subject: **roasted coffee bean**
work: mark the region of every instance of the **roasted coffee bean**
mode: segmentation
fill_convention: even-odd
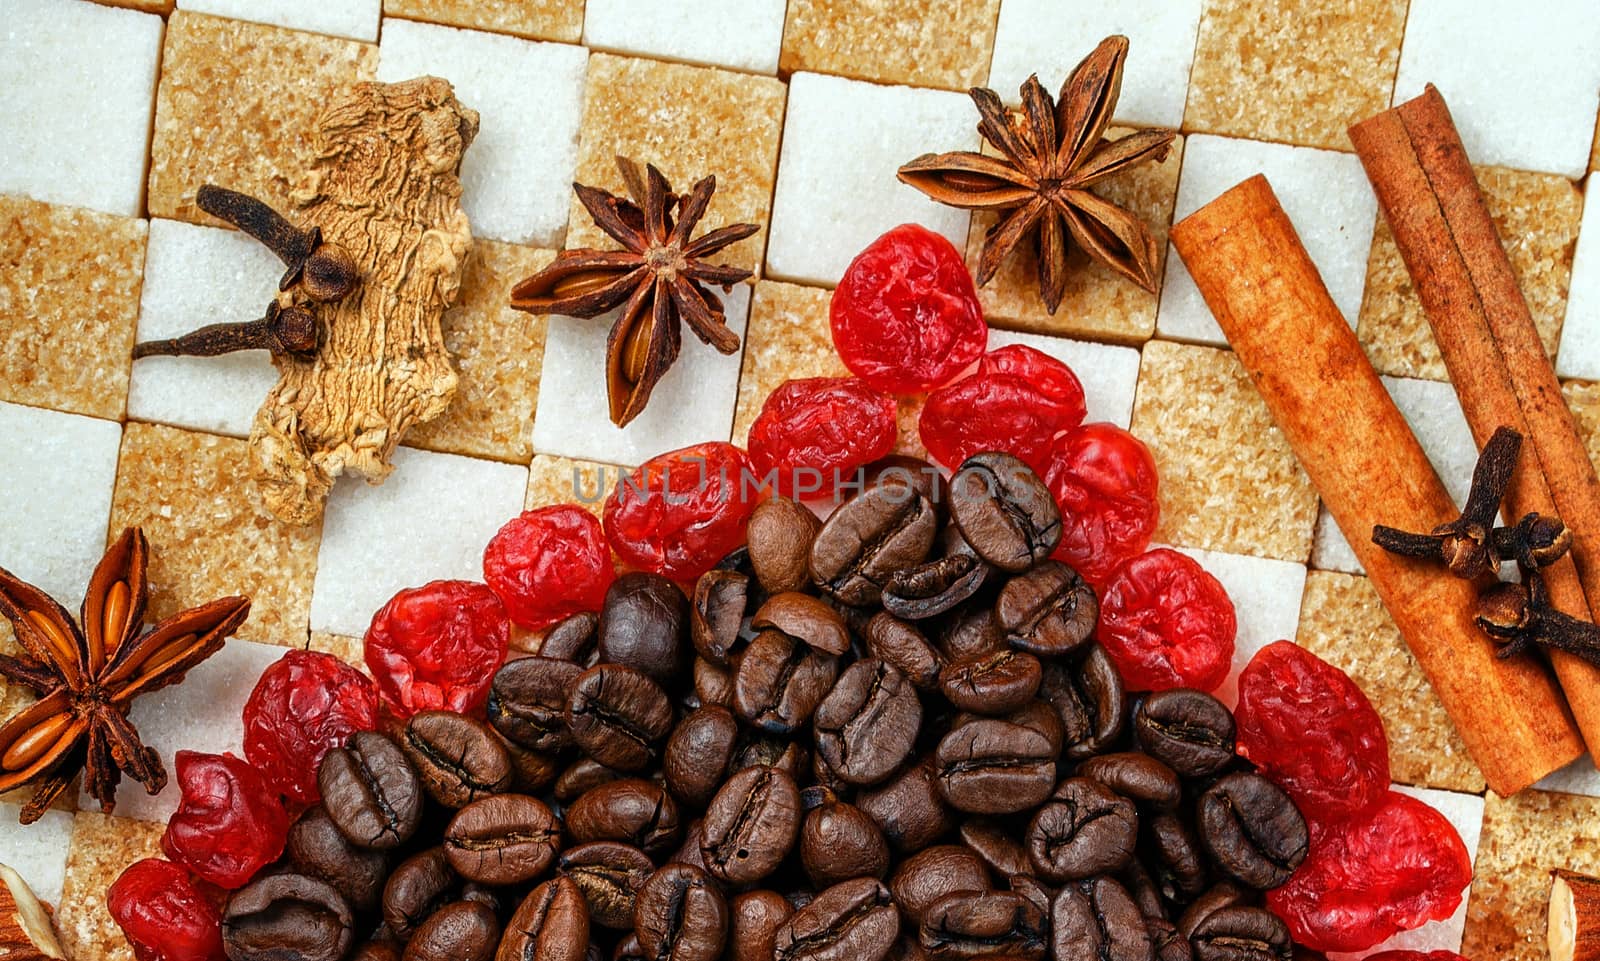
[[[959,709],[986,715],[1003,715],[1019,709],[1032,700],[1040,685],[1042,670],[1039,660],[1030,653],[1012,650],[1001,650],[948,663],[940,675],[940,688],[948,700]]]
[[[389,936],[385,933],[357,946],[349,961],[402,961],[403,943]]]
[[[600,785],[629,777],[629,773],[608,767],[589,758],[582,758],[565,767],[556,780],[553,790],[556,801],[563,805],[569,805],[583,794]]]
[[[756,506],[747,525],[746,536],[750,560],[761,587],[770,594],[802,590],[810,584],[809,559],[812,545],[822,524],[810,510],[788,498],[773,497]]]
[[[683,843],[670,855],[666,858],[666,862],[688,864],[702,870],[706,869],[702,848],[704,836],[704,819],[698,819],[690,823],[685,831]]]
[[[1252,892],[1226,881],[1215,884],[1191,903],[1179,918],[1177,925],[1180,934],[1186,938],[1192,938],[1199,924],[1212,914],[1228,907],[1252,905]]]
[[[600,618],[599,649],[602,661],[639,671],[661,684],[671,684],[689,664],[686,640],[689,616],[689,603],[682,591],[669,579],[659,574],[636,571],[619,576],[607,591]]]
[[[1033,729],[1045,737],[1051,745],[1053,751],[1059,754],[1065,745],[1065,731],[1059,716],[1051,705],[1038,699],[1032,699],[1016,710],[1005,715],[1003,719],[1015,724]],[[973,718],[964,715],[960,723]]]
[[[461,895],[461,900],[474,902],[483,904],[498,914],[502,906],[501,899],[495,889],[477,882],[468,882],[462,886]]]
[[[959,810],[979,814],[1002,814],[1023,811],[1038,805],[1051,792],[1055,777],[1055,756],[1047,739],[1035,730],[998,719],[980,719],[955,728],[941,740],[935,753],[938,789],[946,802]]]
[[[704,808],[724,781],[731,767],[738,743],[739,729],[733,715],[723,706],[709,705],[692,712],[679,722],[668,739],[662,757],[662,766],[667,786],[677,798],[693,808]]]
[[[388,858],[385,853],[354,845],[337,827],[321,803],[308,809],[297,819],[288,832],[284,853],[298,872],[320,878],[330,884],[358,911],[369,911],[377,906],[388,871]]]
[[[910,490],[927,499],[934,508],[942,524],[946,518],[949,499],[949,487],[944,472],[927,460],[901,454],[890,454],[865,466],[858,475],[861,490],[881,486],[900,491]],[[908,493],[899,495],[909,497]]]
[[[1063,725],[1066,740],[1065,759],[1082,760],[1105,751],[1120,738],[1125,727],[1127,712],[1126,693],[1120,673],[1102,647],[1092,644],[1081,662],[1071,667],[1055,662],[1048,664],[1043,671],[1039,697],[1054,707]]]
[[[501,927],[495,912],[481,903],[462,900],[442,907],[420,926],[406,946],[402,961],[491,961],[500,942]]]
[[[465,716],[445,711],[429,711],[416,714],[406,724],[401,743],[407,757],[415,767],[422,784],[430,796],[445,807],[460,808],[481,797],[503,792],[510,786],[514,773],[509,755],[501,741],[487,725]]]
[[[899,936],[899,916],[887,887],[874,878],[859,878],[839,883],[826,889],[792,915],[779,929],[775,943],[774,961],[881,961],[889,952]]]
[[[909,925],[918,927],[930,906],[947,895],[959,892],[984,892],[991,888],[990,876],[983,861],[972,850],[960,845],[937,845],[922,850],[901,862],[889,879],[889,887],[896,903]]]
[[[814,725],[818,753],[841,779],[851,784],[868,785],[880,783],[900,767],[912,753],[922,724],[922,706],[910,681],[893,666],[872,658],[857,660],[840,677],[816,711]]]
[[[653,873],[640,889],[636,899],[634,927],[645,955],[658,961],[716,961],[722,953],[729,927],[729,911],[726,899],[712,878],[700,869],[684,864],[670,864]]]
[[[930,503],[920,495],[912,497],[905,487],[879,485],[835,508],[813,542],[810,560],[811,577],[824,592],[846,604],[866,606],[880,602],[882,586],[893,572],[920,563],[932,548],[937,532],[937,517]]]
[[[455,899],[462,883],[441,846],[421,851],[400,863],[390,875],[383,890],[381,906],[384,923],[395,936],[403,940],[409,939],[418,927],[440,906]]]
[[[612,961],[654,961],[646,957],[636,934],[629,932],[618,942],[611,955]]]
[[[958,661],[980,656],[1003,650],[1007,647],[1004,633],[992,608],[986,606],[965,610],[948,622],[939,636],[941,654],[947,662]]]
[[[1170,814],[1158,814],[1148,819],[1144,831],[1146,862],[1163,897],[1174,903],[1188,903],[1204,892],[1208,879],[1202,850],[1192,831],[1179,819]]]
[[[1181,801],[1182,789],[1178,776],[1169,766],[1145,754],[1134,752],[1120,752],[1090,758],[1079,765],[1076,774],[1100,782],[1118,794],[1139,804],[1158,809],[1172,809]]]
[[[1309,845],[1306,821],[1285,792],[1259,774],[1240,772],[1223,777],[1202,795],[1197,809],[1201,842],[1219,868],[1235,880],[1261,891],[1282,886],[1305,859]]]
[[[444,850],[454,870],[465,879],[489,885],[508,885],[528,881],[542,874],[553,862],[560,843],[560,825],[550,808],[536,798],[517,794],[506,794],[482,798],[459,810],[444,831]]]
[[[994,821],[986,818],[971,818],[962,822],[959,833],[962,844],[973,852],[989,870],[993,877],[1004,878],[1032,874],[1033,869],[1025,846]]]
[[[1145,921],[1140,911],[1125,889],[1112,878],[1101,877],[1067,884],[1058,894],[1051,908],[1052,958],[1056,961],[1151,961],[1153,951]]]
[[[570,878],[558,877],[538,885],[523,900],[509,921],[495,957],[496,961],[587,961],[589,944],[589,918],[587,904],[581,892]]]
[[[1021,573],[1049,556],[1062,539],[1061,516],[1052,494],[1036,474],[1014,455],[987,451],[966,459],[950,480],[950,514],[965,540],[983,560],[1007,573]]]
[[[1018,959],[1041,959],[1049,948],[1047,915],[1028,898],[1011,891],[954,892],[937,900],[925,910],[919,929],[919,941],[933,961],[953,961],[997,955]]]
[[[884,612],[880,611],[869,619],[864,628],[864,642],[871,656],[895,667],[919,690],[931,691],[937,689],[939,673],[944,665],[944,658],[918,627]]]
[[[349,841],[361,847],[382,850],[392,849],[408,841],[420,825],[424,799],[417,773],[400,748],[386,736],[369,730],[352,733],[344,747],[328,751],[318,768],[318,784],[328,816]]]
[[[969,551],[953,553],[892,573],[885,582],[881,602],[885,611],[895,616],[911,620],[918,620],[937,616],[968,600],[983,587],[992,571],[991,567],[975,554]]]
[[[1045,805],[1035,813],[1027,833],[1027,843],[1030,860],[1039,877],[1054,883],[1079,880],[1120,870],[1132,858],[1138,839],[1138,817],[1133,804],[1099,783],[1082,777],[1075,777],[1063,782]]]
[[[637,778],[629,778],[597,786],[578,798],[565,812],[565,823],[568,832],[577,843],[606,840],[631,844],[653,855],[669,851],[679,838],[682,827],[676,803],[668,792],[658,783]]]
[[[697,582],[690,610],[690,634],[692,643],[699,656],[724,667],[738,644],[748,596],[748,578],[743,574],[733,571],[713,569],[700,577]]]
[[[1062,656],[1076,652],[1088,642],[1097,623],[1099,608],[1094,591],[1075,570],[1057,561],[1047,559],[1020,576],[1012,578],[1001,590],[996,603],[996,616],[1011,646],[1046,656]]]
[[[636,892],[655,869],[650,857],[637,847],[617,842],[601,841],[577,845],[562,852],[558,863],[561,874],[571,879],[585,896],[592,922],[608,928],[627,930],[632,928]]]
[[[584,672],[572,683],[567,706],[568,725],[578,746],[594,760],[619,770],[638,771],[650,764],[658,755],[661,745],[670,732],[674,718],[671,704],[662,688],[646,674],[621,665],[602,664]]]
[[[352,948],[354,916],[348,903],[333,887],[320,879],[298,874],[264,875],[231,894],[222,916],[222,939],[229,961],[277,961],[288,957],[300,961],[342,961]]]
[[[1289,961],[1294,955],[1294,947],[1289,930],[1284,922],[1268,911],[1256,907],[1230,906],[1212,912],[1195,926],[1191,939],[1195,961]]]
[[[815,649],[836,656],[845,654],[850,649],[850,637],[844,620],[836,610],[821,600],[802,593],[788,592],[772,595],[757,611],[750,622],[753,628],[760,631],[778,631]]]
[[[1152,947],[1153,961],[1194,961],[1193,949],[1190,942],[1179,933],[1173,923],[1163,918],[1147,916],[1145,917],[1146,931]]]
[[[730,935],[728,940],[727,961],[773,961],[778,930],[794,911],[780,894],[770,890],[755,890],[735,896],[730,902]]]
[[[491,726],[507,740],[530,750],[553,752],[569,749],[574,744],[565,717],[568,690],[583,669],[573,662],[540,656],[509,661],[497,671],[491,686],[487,707],[487,715]]]
[[[758,731],[747,730],[742,732],[734,754],[732,769],[738,771],[751,767],[767,766],[783,770],[798,782],[812,767],[812,754],[806,747],[798,742]]]
[[[513,773],[510,789],[520,793],[542,795],[552,787],[563,770],[564,760],[560,754],[535,751],[513,744],[500,735],[499,739],[511,762]]]
[[[871,877],[881,879],[887,874],[890,861],[889,849],[880,829],[867,815],[854,805],[832,799],[811,809],[804,816],[799,836],[800,862],[809,877],[819,889],[855,877]]]
[[[693,681],[695,696],[701,706],[716,705],[731,708],[733,704],[734,694],[733,672],[731,668],[720,666],[702,657],[696,657],[693,666]]]
[[[914,852],[928,846],[955,826],[955,813],[944,803],[934,759],[929,758],[919,763],[912,764],[884,783],[860,794],[856,803],[880,828],[891,847],[900,852]]]
[[[1228,708],[1209,694],[1193,689],[1175,689],[1152,694],[1141,704],[1135,714],[1133,726],[1135,736],[1142,750],[1173,768],[1180,776],[1190,778],[1208,777],[1221,771],[1235,759],[1235,721]]]
[[[1055,891],[1044,883],[1030,874],[1019,874],[1008,877],[1006,883],[1008,889],[1022,896],[1040,910],[1041,914],[1047,917],[1054,899]]]
[[[703,825],[702,854],[707,870],[718,879],[733,884],[750,884],[771,874],[794,846],[801,818],[799,792],[792,777],[780,769],[769,767],[751,767],[738,772],[721,787],[707,809]]]
[[[553,626],[546,632],[537,652],[540,656],[582,664],[588,661],[596,652],[598,637],[599,615],[593,612],[580,612],[564,619]]]
[[[742,654],[734,680],[733,710],[747,722],[775,734],[791,734],[806,723],[833,685],[839,669],[838,659],[779,631],[766,630],[759,633]]]

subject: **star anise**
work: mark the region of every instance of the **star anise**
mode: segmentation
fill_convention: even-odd
[[[23,656],[0,655],[0,675],[34,689],[40,699],[0,726],[0,793],[31,783],[38,786],[19,818],[24,825],[38,819],[82,769],[85,789],[109,814],[122,772],[142,783],[151,795],[161,791],[167,776],[158,754],[144,745],[127,715],[136,696],[182,681],[185,673],[217,651],[246,618],[251,603],[245,597],[228,597],[178,613],[145,630],[147,542],[139,528],[128,528],[107,551],[91,577],[77,625],[61,604],[0,567],[0,613],[11,623]]]
[[[643,174],[632,160],[615,158],[630,197],[620,197],[590,186],[574,184],[574,191],[598,227],[623,246],[621,252],[587,248],[562,251],[551,265],[519,283],[512,291],[511,307],[536,314],[560,314],[589,319],[624,304],[608,335],[606,377],[611,421],[621,427],[642,412],[654,387],[679,354],[681,320],[703,341],[725,355],[736,352],[741,339],[727,327],[722,300],[704,285],[719,285],[726,291],[750,276],[750,271],[706,262],[706,258],[759,231],[756,224],[732,224],[691,240],[693,230],[704,215],[717,185],[714,176],[703,177],[686,195],[675,195],[659,169],[647,164]]]
[[[1052,315],[1063,297],[1070,244],[1076,244],[1092,258],[1154,293],[1156,286],[1157,246],[1148,228],[1129,211],[1090,192],[1089,186],[1148,160],[1164,159],[1175,132],[1147,129],[1113,141],[1104,137],[1118,98],[1129,40],[1122,35],[1104,39],[1067,77],[1055,102],[1034,75],[1021,86],[1022,115],[1010,115],[994,91],[978,87],[969,90],[980,114],[979,133],[1003,155],[998,158],[967,151],[922,155],[899,169],[898,178],[941,203],[966,209],[1004,212],[988,231],[979,264],[978,284],[986,284],[1021,241],[1031,235],[1036,243],[1040,294]]]

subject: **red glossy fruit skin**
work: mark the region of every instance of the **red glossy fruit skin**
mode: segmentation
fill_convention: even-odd
[[[620,482],[603,507],[603,526],[614,551],[627,565],[683,582],[695,580],[743,542],[745,523],[756,506],[759,483],[745,452],[725,442],[709,442],[662,454],[647,461]]]
[[[942,386],[979,358],[985,348],[988,333],[973,283],[959,251],[944,237],[916,224],[904,224],[885,233],[866,247],[847,267],[830,301],[830,322],[835,346],[847,368],[876,389],[892,394],[913,394]]]
[[[1328,825],[1314,825],[1310,855],[1286,885],[1267,893],[1267,906],[1287,923],[1296,942],[1318,951],[1363,951],[1398,933],[1453,914],[1472,878],[1471,862],[1462,840],[1444,816],[1419,800],[1390,791],[1370,817]]]
[[[1366,696],[1344,672],[1289,641],[1279,641],[1260,650],[1241,673],[1236,717],[1238,751],[1290,795],[1307,818],[1326,823],[1364,816],[1385,801],[1391,782],[1387,741],[1382,721]]]
[[[1466,957],[1451,951],[1443,950],[1424,952],[1409,950],[1393,950],[1370,955],[1363,961],[1470,961]]]
[[[320,797],[315,773],[324,754],[356,731],[376,729],[379,723],[378,693],[369,677],[330,654],[294,649],[263,671],[243,710],[245,759],[261,773],[270,787],[298,804],[314,804]]]
[[[615,575],[610,550],[599,522],[593,514],[575,505],[562,504],[525,512],[505,523],[485,548],[483,563],[485,581],[500,599],[512,621],[522,628],[536,631],[580,612],[598,612]]]
[[[1000,450],[1018,457],[1042,474],[1052,439],[1062,431],[1079,426],[1086,412],[1084,393],[1078,378],[1067,365],[1027,345],[1013,344],[991,351],[982,358],[977,372],[949,386],[930,393],[920,417],[919,432],[925,447],[936,460],[952,468],[980,451]]]
[[[374,617],[365,636],[365,660],[385,705],[397,718],[405,719],[422,710],[447,710],[473,715],[485,705],[493,675],[507,657],[510,623],[504,605],[486,584],[468,581],[440,580],[398,592]]]
[[[289,815],[280,799],[252,765],[229,754],[218,755],[179,750],[175,758],[176,777],[182,793],[178,808],[170,819],[160,845],[168,858],[205,880],[229,891],[241,887],[282,853],[290,823]]]
[[[1093,585],[1103,585],[1117,564],[1146,550],[1160,520],[1159,481],[1155,460],[1144,443],[1127,431],[1112,424],[1096,422],[1079,426],[1057,437],[1051,445],[1041,474],[1061,510],[1063,537],[1052,557],[1074,568]]]
[[[764,482],[775,477],[777,490],[785,496],[820,496],[832,493],[841,481],[853,476],[856,469],[891,452],[897,433],[895,401],[858,378],[810,378],[789,380],[770,394],[749,430],[747,444],[753,472]]]
[[[1163,547],[1129,559],[1115,569],[1101,596],[1098,639],[1119,668],[1129,689],[1155,691],[1181,687],[1213,691],[1226,679],[1232,660],[1237,626],[1233,604],[1221,584],[1190,557]]]
[[[219,909],[200,893],[185,870],[165,860],[149,858],[132,863],[109,887],[106,897],[109,912],[128,938],[138,961],[221,961],[225,958],[220,929],[221,922]]]

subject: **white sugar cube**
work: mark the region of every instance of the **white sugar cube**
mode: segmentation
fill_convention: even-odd
[[[22,803],[0,802],[0,862],[16,871],[28,885],[36,897],[59,910],[74,820],[70,811],[48,810],[34,823],[25,827],[18,823]]]
[[[1214,694],[1231,708],[1237,703],[1238,675],[1258,651],[1276,641],[1296,639],[1306,576],[1306,565],[1286,561],[1181,547],[1181,552],[1191,557],[1221,582],[1234,606],[1237,625],[1234,659],[1227,680]]]
[[[1586,202],[1573,262],[1570,288],[1556,365],[1557,373],[1563,377],[1600,380],[1600,199],[1593,192],[1599,182],[1592,174],[1586,183]]]
[[[772,74],[777,71],[786,11],[786,0],[587,0],[584,15],[584,44],[596,49]]]

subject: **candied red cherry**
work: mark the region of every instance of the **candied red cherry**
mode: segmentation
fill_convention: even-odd
[[[915,394],[947,383],[983,353],[988,333],[972,280],[959,251],[945,237],[916,224],[904,224],[889,231],[867,246],[848,266],[830,301],[830,323],[836,349],[847,367],[874,388],[892,394]]]
[[[232,755],[179,751],[175,758],[176,775],[182,793],[161,841],[162,850],[171,860],[221,888],[231,890],[241,887],[282,853],[291,820],[281,800],[254,766]]]
[[[316,774],[323,756],[331,748],[342,745],[352,732],[378,727],[378,695],[371,678],[330,654],[292,649],[263,672],[244,707],[244,753],[250,764],[260,771],[271,788],[300,804],[313,804],[320,798]]]
[[[926,449],[937,460],[953,468],[980,451],[997,450],[1013,454],[1042,475],[1052,437],[1081,423],[1086,411],[1083,387],[1069,366],[1027,345],[1013,344],[991,351],[981,359],[977,373],[930,394],[920,416],[919,431]]]
[[[510,624],[504,605],[486,584],[457,580],[436,580],[421,587],[401,590],[375,615],[365,636],[365,660],[384,702],[397,717],[405,719],[420,711],[443,710],[472,714],[485,705],[493,675],[507,657]]]
[[[507,522],[486,546],[483,563],[486,583],[502,601],[511,620],[527,630],[539,630],[575,614],[599,611],[615,575],[609,548],[598,520],[589,512],[575,505],[563,504],[525,512]]]
[[[1186,687],[1212,692],[1226,679],[1234,653],[1236,620],[1233,604],[1221,584],[1190,557],[1164,547],[1129,559],[1116,568],[1105,588],[1100,605],[1099,640],[1121,672],[1129,689],[1155,691]]]
[[[1145,551],[1159,522],[1158,477],[1155,461],[1144,443],[1127,431],[1108,423],[1089,423],[1067,431],[1052,442],[1042,474],[1062,514],[1062,541],[1052,556],[1075,569],[1094,585],[1101,585],[1118,564]]]
[[[1268,907],[1287,923],[1296,942],[1322,952],[1363,951],[1402,931],[1453,915],[1473,874],[1468,853],[1455,829],[1440,813],[1417,799],[1391,790],[1369,817],[1315,827],[1309,857],[1285,885],[1266,894]]]
[[[106,901],[108,910],[132,946],[137,961],[222,961],[225,957],[221,935],[221,921],[219,909],[199,892],[186,870],[162,859],[148,858],[136,862],[126,868],[107,890]]]
[[[806,378],[787,381],[770,394],[748,432],[749,459],[755,474],[763,483],[775,477],[777,490],[788,497],[831,494],[843,478],[854,475],[857,469],[891,452],[897,433],[895,401],[858,378]]]
[[[658,455],[621,480],[605,504],[603,518],[605,532],[616,554],[633,568],[658,573],[680,582],[695,580],[743,542],[745,523],[755,508],[756,483],[749,460],[743,451],[725,442],[709,442]]]
[[[1391,783],[1387,741],[1382,721],[1364,694],[1344,672],[1289,641],[1279,641],[1259,650],[1241,674],[1236,713],[1238,752],[1261,768],[1261,773],[1287,791],[1309,820],[1331,822],[1366,815],[1385,799]]]

